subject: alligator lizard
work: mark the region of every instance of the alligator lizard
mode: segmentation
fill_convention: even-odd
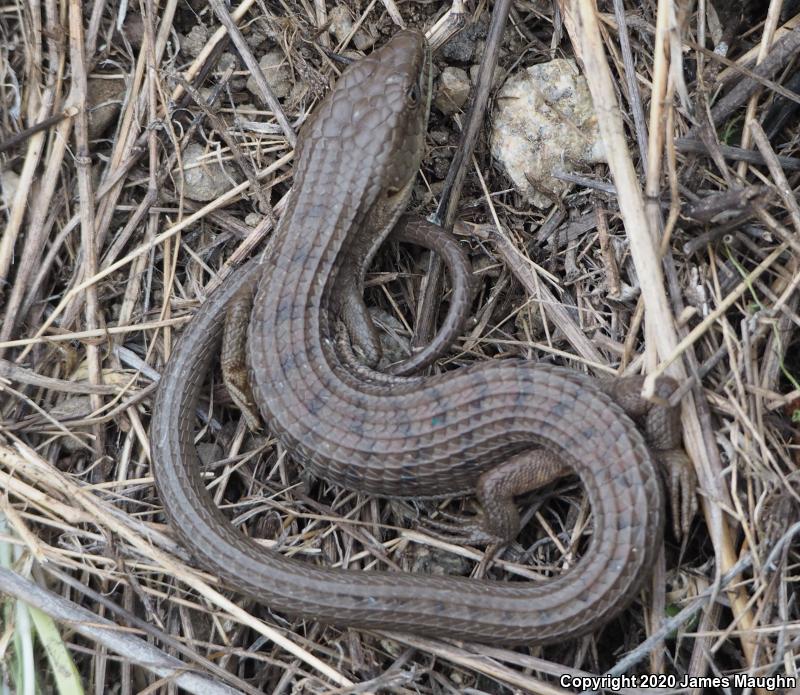
[[[353,369],[336,345],[336,322],[343,298],[406,204],[424,146],[430,83],[428,49],[421,34],[402,30],[381,48],[347,69],[300,133],[292,199],[276,229],[271,252],[262,262],[251,262],[207,299],[177,343],[161,379],[152,419],[153,470],[165,512],[180,540],[202,566],[219,576],[226,586],[286,613],[324,622],[367,628],[386,628],[479,641],[540,643],[582,635],[610,619],[633,597],[659,546],[663,523],[662,493],[652,453],[631,419],[593,380],[575,371],[518,360],[487,361],[432,377],[389,377],[367,368]],[[511,495],[535,486],[537,470],[569,467],[579,475],[592,506],[594,527],[590,548],[573,570],[542,584],[322,568],[269,551],[239,532],[215,506],[202,481],[193,440],[195,410],[204,376],[220,343],[221,323],[235,297],[257,287],[249,327],[249,358],[256,401],[269,428],[293,456],[316,475],[347,488],[383,496],[428,497],[476,490],[489,522],[499,512],[498,536],[516,524]],[[529,455],[528,467],[515,465]]]

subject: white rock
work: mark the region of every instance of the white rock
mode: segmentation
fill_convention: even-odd
[[[0,170],[0,199],[5,207],[10,208],[19,185],[20,176],[10,169]]]
[[[247,226],[254,228],[259,224],[260,224],[264,216],[256,212],[252,212],[247,214],[244,221]]]
[[[580,75],[574,61],[559,59],[524,69],[509,78],[497,96],[491,139],[492,154],[503,166],[516,187],[534,205],[541,208],[549,207],[553,201],[529,183],[559,196],[571,185],[552,177],[553,168],[569,172],[575,164],[593,164],[605,161],[605,155],[590,94],[584,77]]]
[[[343,42],[349,37],[354,25],[350,9],[345,5],[338,5],[329,12],[328,17],[329,20],[328,31],[336,38],[337,42]],[[360,51],[365,51],[373,46],[375,42],[375,38],[360,28],[356,32],[352,39],[352,44]]]
[[[347,6],[343,5],[336,5],[328,14],[329,23],[328,30],[339,42],[343,42],[352,30],[353,24],[351,13]]]

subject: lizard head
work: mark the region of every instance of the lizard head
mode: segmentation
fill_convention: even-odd
[[[364,58],[348,66],[332,90],[318,107],[301,134],[301,156],[335,155],[339,165],[353,167],[355,171],[339,171],[342,176],[368,176],[373,195],[361,193],[363,199],[400,198],[392,203],[402,207],[408,196],[423,154],[431,91],[430,49],[423,35],[416,31],[404,30],[394,35],[388,42]]]

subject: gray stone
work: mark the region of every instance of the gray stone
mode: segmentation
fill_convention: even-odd
[[[264,54],[259,61],[259,65],[265,76],[266,80],[276,97],[281,98],[288,96],[292,88],[290,71],[285,59],[285,55],[282,51],[275,49]],[[261,97],[257,87],[255,79],[252,76],[247,79],[246,87],[250,92],[260,99]]]

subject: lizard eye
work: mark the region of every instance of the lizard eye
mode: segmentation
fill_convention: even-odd
[[[408,101],[411,106],[415,106],[419,103],[420,97],[420,89],[418,83],[414,83],[407,93],[407,97]]]

